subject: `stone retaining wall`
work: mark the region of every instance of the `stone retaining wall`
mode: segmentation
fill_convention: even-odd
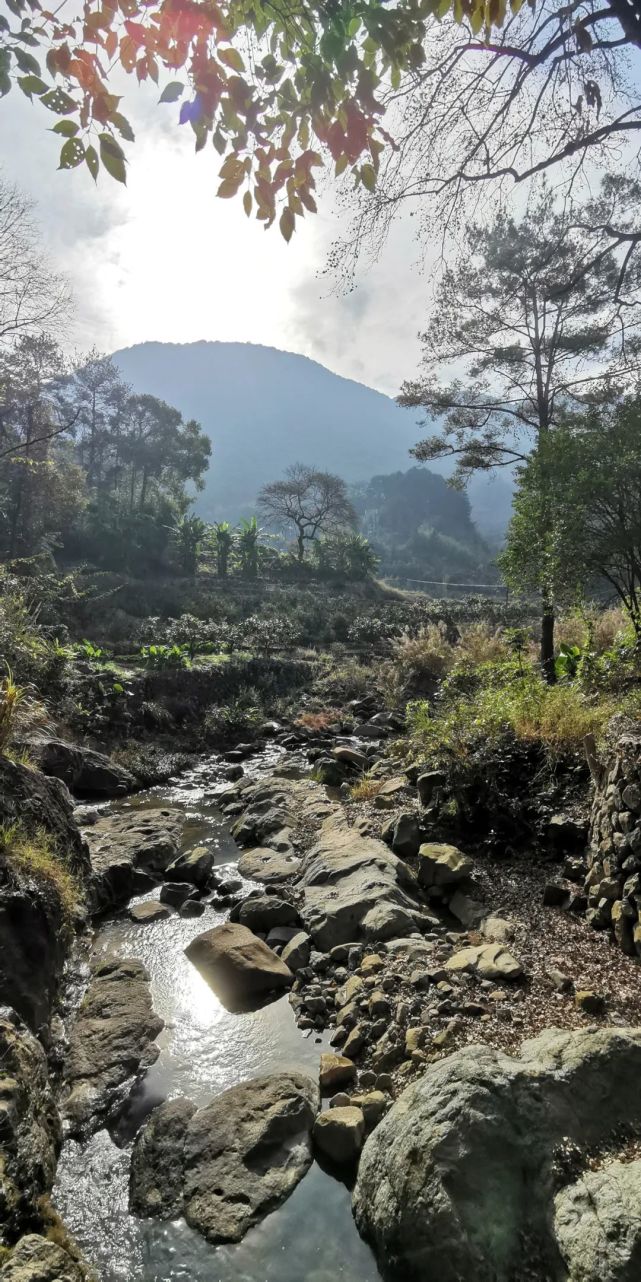
[[[600,766],[592,766],[595,783],[595,792],[591,815],[590,842],[586,882],[589,904],[587,915],[590,924],[597,929],[612,929],[619,946],[630,955],[641,955],[641,730],[621,736],[615,743]]]

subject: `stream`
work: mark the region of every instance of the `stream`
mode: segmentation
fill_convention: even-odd
[[[141,1220],[128,1212],[128,1181],[131,1145],[135,1132],[152,1108],[164,1099],[183,1095],[201,1106],[227,1088],[261,1074],[298,1068],[315,1078],[325,1038],[298,1030],[287,995],[251,1013],[229,1013],[185,956],[184,948],[195,936],[225,920],[225,914],[208,905],[200,918],[183,919],[176,915],[154,923],[134,924],[124,911],[99,923],[94,934],[93,957],[109,954],[140,957],[149,971],[154,1008],[166,1023],[158,1039],[160,1057],[136,1087],[115,1128],[116,1143],[105,1129],[83,1144],[69,1139],[62,1149],[53,1196],[56,1207],[102,1282],[264,1282],[377,1282],[379,1275],[372,1253],[359,1236],[352,1219],[350,1190],[315,1162],[288,1200],[235,1245],[213,1247],[183,1221]],[[204,844],[214,851],[216,865],[235,865],[239,852],[214,796],[216,758],[203,762],[182,777],[108,806],[110,812],[171,805],[183,809],[186,819],[183,850]],[[256,778],[270,771],[282,750],[269,748],[251,761],[251,775]],[[158,897],[156,890],[135,900]]]

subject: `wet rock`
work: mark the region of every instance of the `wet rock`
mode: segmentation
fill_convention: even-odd
[[[305,931],[298,931],[284,948],[281,954],[282,961],[293,971],[297,971],[308,965],[310,957],[312,940]]]
[[[523,974],[522,964],[501,945],[496,943],[468,947],[458,951],[445,963],[445,970],[456,973],[470,971],[477,973],[484,979],[493,980],[516,980]]]
[[[346,1164],[355,1162],[361,1150],[365,1135],[365,1119],[361,1109],[353,1106],[333,1108],[322,1113],[318,1116],[314,1125],[313,1136],[315,1146],[325,1157],[338,1164]]]
[[[238,913],[238,919],[242,925],[247,926],[250,930],[267,931],[274,927],[290,925],[296,923],[298,919],[298,914],[294,905],[273,895],[248,897],[240,906]]]
[[[87,1274],[66,1250],[44,1237],[34,1234],[30,1234],[21,1238],[12,1251],[10,1256],[0,1267],[0,1272],[3,1282],[85,1282]]]
[[[526,1276],[533,1251],[537,1261],[537,1276],[560,1277],[557,1245],[551,1233],[554,1162],[559,1143],[569,1141],[585,1147],[602,1143],[623,1119],[636,1126],[641,1119],[638,1079],[641,1068],[641,1030],[607,1029],[579,1031],[549,1030],[523,1046],[519,1060],[483,1045],[468,1046],[432,1065],[401,1096],[364,1145],[352,1204],[358,1227],[373,1247],[386,1278],[421,1282],[431,1276],[442,1282],[502,1282]]]
[[[170,881],[189,882],[201,888],[206,885],[213,867],[214,861],[213,852],[204,846],[197,846],[192,850],[182,853],[167,866],[165,874]]]
[[[330,1094],[341,1087],[349,1085],[356,1080],[357,1072],[353,1061],[343,1056],[329,1052],[321,1054],[320,1065],[320,1083],[321,1091],[325,1094]]]
[[[159,897],[161,904],[168,904],[172,907],[179,908],[189,899],[197,896],[198,892],[193,885],[187,882],[166,882],[161,888]]]
[[[84,831],[90,853],[92,871],[91,891],[94,910],[101,911],[127,902],[134,892],[136,873],[141,871],[152,876],[159,881],[178,853],[184,825],[184,816],[180,810],[167,808],[150,809],[143,810],[123,810],[114,815],[104,816]],[[174,881],[180,878],[170,877]]]
[[[641,1274],[641,1162],[622,1163],[616,1160],[595,1171],[586,1171],[577,1182],[562,1190],[555,1199],[555,1232],[560,1251],[567,1270],[568,1282],[637,1282]]]
[[[241,856],[238,862],[238,869],[242,876],[248,879],[261,882],[267,885],[280,883],[295,875],[300,867],[300,860],[291,852],[280,853],[267,847],[245,851]]]
[[[68,1053],[65,1061],[62,1112],[72,1134],[81,1135],[99,1129],[127,1096],[137,1076],[155,1061],[159,1052],[154,1040],[163,1027],[163,1021],[153,1012],[148,972],[138,959],[108,958],[94,966],[91,979],[70,1031]]]
[[[418,881],[425,888],[455,886],[469,878],[473,870],[473,861],[457,848],[445,843],[424,843],[419,849]]]
[[[152,923],[156,921],[165,919],[171,915],[171,911],[167,904],[156,900],[148,900],[130,907],[128,915],[134,921],[140,923]]]
[[[198,918],[204,914],[205,909],[205,905],[203,901],[195,899],[191,899],[184,902],[179,911],[179,916],[184,919]]]
[[[123,795],[134,790],[137,786],[134,776],[128,771],[103,754],[58,740],[53,739],[42,741],[30,741],[28,746],[30,755],[44,774],[62,780],[74,795],[82,796],[111,798]]]
[[[142,1217],[174,1218],[182,1213],[184,1194],[184,1148],[187,1126],[196,1111],[196,1105],[188,1100],[179,1098],[164,1102],[155,1110],[136,1138],[131,1158],[129,1206],[132,1212]]]
[[[186,954],[224,1003],[232,1007],[271,991],[289,988],[295,978],[286,964],[261,940],[242,924],[227,922],[196,937],[185,950]]]
[[[60,1120],[49,1085],[46,1057],[41,1045],[15,1013],[0,1007],[0,1235],[14,1239],[25,1226],[39,1222],[38,1203],[43,1194],[48,1193],[52,1185],[61,1138]]]
[[[136,1142],[132,1166],[131,1203],[146,1214],[175,1215],[181,1210],[189,1224],[212,1242],[238,1242],[249,1228],[288,1197],[312,1163],[311,1130],[319,1105],[318,1085],[298,1072],[261,1077],[229,1089],[205,1107],[192,1111],[194,1106],[182,1101],[182,1111],[165,1104],[154,1114]]]

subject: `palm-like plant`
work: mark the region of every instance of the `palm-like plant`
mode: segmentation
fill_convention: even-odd
[[[178,554],[181,566],[185,573],[192,576],[196,574],[198,563],[198,557],[201,545],[207,532],[207,524],[200,518],[191,514],[191,516],[184,516],[176,527],[175,534]]]
[[[241,561],[241,571],[245,577],[253,579],[257,577],[259,558],[259,540],[263,531],[258,525],[256,515],[249,518],[242,518],[237,539],[237,544]]]
[[[217,562],[217,575],[222,578],[228,577],[229,563],[235,539],[235,531],[228,521],[214,523],[213,530],[213,539]]]

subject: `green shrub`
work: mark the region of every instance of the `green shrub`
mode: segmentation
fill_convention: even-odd
[[[141,648],[140,654],[147,667],[153,669],[176,668],[185,668],[188,664],[188,655],[186,646],[159,644],[150,644]]]

